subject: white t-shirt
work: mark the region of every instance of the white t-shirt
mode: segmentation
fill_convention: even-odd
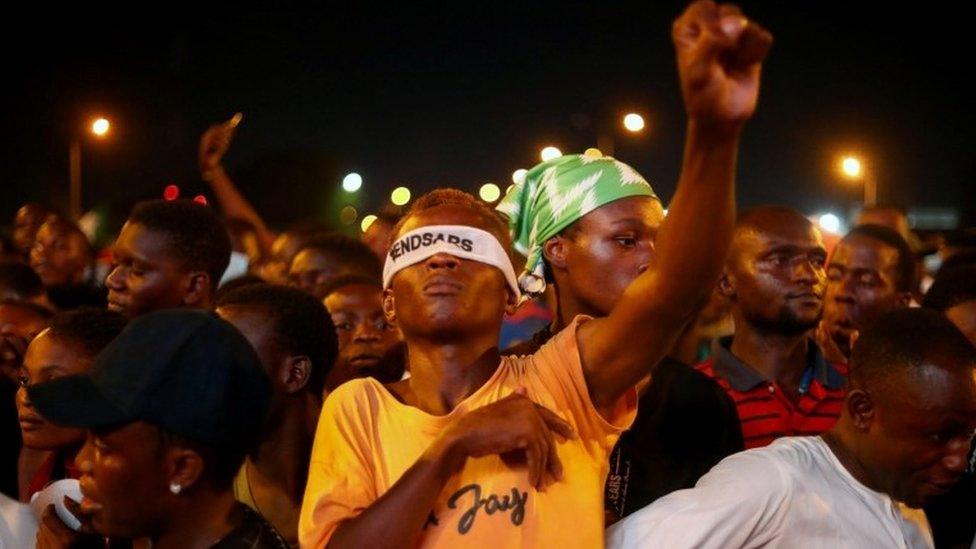
[[[20,503],[0,493],[0,549],[8,549],[34,547],[38,525],[37,520],[28,505]]]
[[[695,488],[676,491],[620,521],[607,530],[607,547],[611,549],[639,547],[694,548],[770,547],[849,548],[933,548],[931,531],[922,510],[909,508],[886,495],[867,488],[851,475],[819,436],[780,438],[769,446],[738,453],[726,458],[699,480]]]

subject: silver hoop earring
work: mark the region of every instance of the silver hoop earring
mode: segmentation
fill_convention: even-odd
[[[170,490],[172,494],[176,495],[180,494],[181,490],[182,490],[182,486],[176,483],[171,483],[169,487]]]

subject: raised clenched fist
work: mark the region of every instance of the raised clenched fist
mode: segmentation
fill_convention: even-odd
[[[751,117],[755,110],[758,96],[762,63],[772,43],[772,34],[744,16],[737,6],[726,4],[717,4],[710,0],[700,0],[691,4],[673,24],[672,35],[676,50],[678,68],[684,102],[690,120],[704,125],[739,125]]]

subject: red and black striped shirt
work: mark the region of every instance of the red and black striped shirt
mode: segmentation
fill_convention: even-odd
[[[831,428],[839,417],[843,407],[845,378],[838,368],[825,360],[815,342],[809,342],[807,364],[800,389],[801,395],[798,401],[792,402],[775,381],[767,380],[757,371],[741,361],[730,352],[732,337],[717,340],[711,358],[695,367],[700,371],[715,380],[730,396],[735,404],[741,424],[744,443],[747,449],[765,446],[783,436],[817,435]]]

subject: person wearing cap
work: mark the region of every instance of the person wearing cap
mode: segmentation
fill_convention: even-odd
[[[691,5],[673,26],[679,69],[689,120],[684,167],[669,216],[661,226],[658,244],[662,257],[627,288],[625,296],[605,319],[577,318],[532,356],[501,357],[497,346],[503,315],[517,306],[521,292],[508,250],[510,243],[507,227],[497,214],[468,194],[450,190],[434,191],[417,200],[396,228],[384,269],[384,311],[404,334],[411,378],[384,386],[370,378],[348,381],[327,398],[319,421],[299,527],[299,541],[305,547],[474,546],[600,547],[603,539],[602,493],[610,450],[636,414],[636,384],[666,352],[718,276],[734,220],[734,172],[739,132],[757,104],[760,67],[772,36],[732,7],[701,1]],[[702,218],[711,220],[711,232],[696,234]]]
[[[156,311],[133,320],[99,356],[87,373],[62,377],[29,387],[27,393],[37,412],[53,423],[87,429],[87,440],[76,458],[83,500],[75,509],[80,518],[101,536],[126,539],[147,538],[156,549],[195,547],[288,547],[270,524],[234,498],[232,482],[265,421],[271,398],[270,381],[249,341],[236,329],[210,312],[187,310]]]

